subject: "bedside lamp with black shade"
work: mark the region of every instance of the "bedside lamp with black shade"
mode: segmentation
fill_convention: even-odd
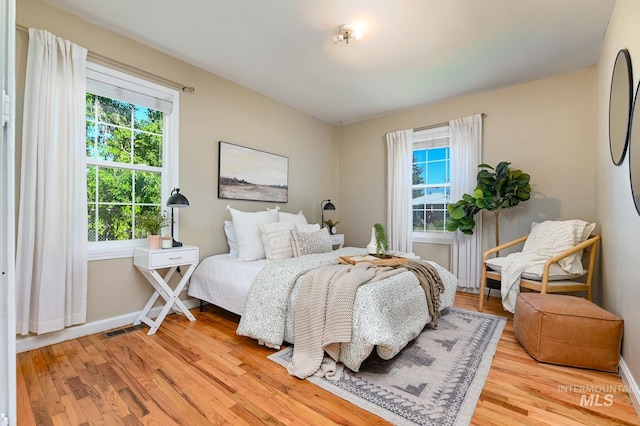
[[[172,245],[174,247],[182,247],[182,243],[175,240],[174,235],[174,208],[183,208],[189,206],[189,201],[185,196],[181,194],[179,188],[174,188],[171,193],[170,197],[167,201],[166,206],[171,208],[171,236],[173,240]]]
[[[335,206],[331,201],[330,199],[326,199],[328,200],[323,200],[321,203],[321,227],[325,226],[324,216],[324,212],[327,210],[331,210],[332,211],[336,210]]]

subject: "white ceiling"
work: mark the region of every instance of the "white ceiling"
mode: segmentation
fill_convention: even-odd
[[[615,0],[240,0],[45,0],[96,25],[105,27],[202,68],[320,119],[337,125],[351,123],[463,95],[485,91],[594,66]],[[362,22],[365,28],[362,40],[336,44],[331,40],[342,24]]]

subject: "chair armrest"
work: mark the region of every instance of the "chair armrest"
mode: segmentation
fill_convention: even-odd
[[[512,246],[516,245],[523,242],[527,239],[528,235],[526,235],[519,238],[500,245],[488,250],[484,252],[483,258],[483,262],[486,261],[491,254]]]
[[[600,235],[594,235],[596,236],[591,236],[583,242],[573,247],[554,256],[547,260],[545,264],[545,270],[548,269],[547,266],[557,262],[562,259],[581,250],[583,250],[593,245],[600,240]]]
[[[548,278],[550,267],[553,264],[566,257],[579,251],[595,245],[600,241],[601,237],[598,235],[591,235],[588,239],[581,243],[569,249],[554,256],[547,260],[543,267],[542,282],[542,286],[545,291],[548,283]],[[592,259],[589,266],[588,273],[591,273],[591,269],[593,268],[593,263],[594,259]]]

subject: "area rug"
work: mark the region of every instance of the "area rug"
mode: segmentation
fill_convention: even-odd
[[[336,380],[314,377],[307,378],[313,383],[397,425],[465,425],[469,423],[490,368],[495,351],[506,322],[506,318],[481,313],[449,308],[444,311],[435,329],[429,325],[392,360],[383,360],[374,353],[362,365],[359,373],[355,373],[344,367]],[[286,368],[291,360],[293,347],[288,347],[268,357]]]

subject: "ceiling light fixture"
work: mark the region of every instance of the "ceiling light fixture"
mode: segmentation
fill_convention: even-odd
[[[340,34],[336,35],[337,36],[332,37],[333,42],[336,43],[344,41],[349,45],[349,41],[353,39],[358,40],[362,37],[362,32],[361,28],[350,24],[344,24],[340,29]]]

